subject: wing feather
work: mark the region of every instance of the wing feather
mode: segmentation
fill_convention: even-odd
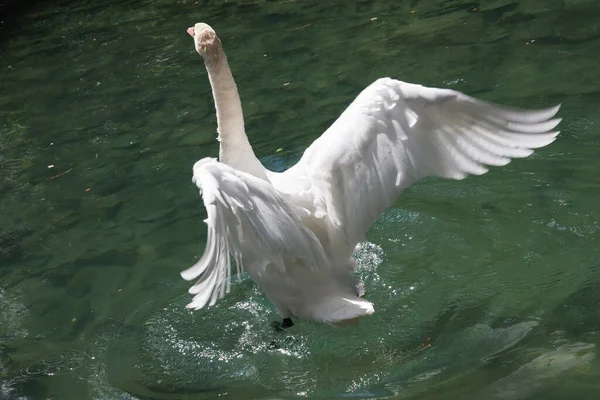
[[[230,291],[231,273],[231,258],[236,262],[238,275],[243,269],[245,260],[253,260],[246,268],[263,268],[259,273],[266,273],[263,269],[269,264],[274,265],[281,269],[285,268],[284,259],[303,259],[316,268],[322,268],[328,265],[323,247],[312,232],[304,227],[296,207],[290,203],[269,183],[252,175],[236,170],[212,158],[205,158],[195,164],[193,170],[193,181],[200,189],[207,212],[208,237],[204,252],[196,264],[180,274],[186,280],[198,280],[188,291],[194,296],[187,308],[198,309],[212,305]]]
[[[559,132],[553,131],[562,119],[555,118],[560,106],[539,110],[524,110],[507,107],[476,99],[454,90],[431,88],[385,78],[378,80],[364,90],[324,134],[307,149],[298,164],[280,177],[275,183],[278,188],[293,195],[295,190],[305,199],[310,196],[327,200],[324,204],[316,202],[315,214],[326,215],[334,232],[340,232],[347,244],[352,247],[363,239],[368,227],[393,203],[403,190],[419,179],[430,175],[460,180],[471,174],[479,175],[488,171],[487,166],[504,166],[513,158],[527,157],[537,148],[545,146],[554,141]],[[298,190],[291,182],[298,182]]]

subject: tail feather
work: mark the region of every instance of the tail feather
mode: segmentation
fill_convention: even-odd
[[[353,296],[349,296],[347,297],[338,297],[328,298],[319,305],[319,309],[315,319],[332,324],[338,324],[344,321],[357,319],[364,316],[373,314],[374,310],[372,302]]]

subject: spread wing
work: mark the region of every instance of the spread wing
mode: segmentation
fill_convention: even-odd
[[[509,108],[478,100],[454,90],[431,88],[384,78],[375,82],[364,90],[329,129],[307,149],[298,164],[279,178],[281,182],[289,182],[292,177],[297,183],[298,197],[313,199],[316,213],[326,213],[330,221],[348,244],[352,246],[361,241],[370,225],[393,203],[403,190],[419,179],[430,175],[461,180],[470,174],[480,175],[488,171],[486,165],[497,166],[506,165],[513,158],[527,157],[533,150],[551,143],[559,132],[552,132],[561,120],[554,118],[560,106],[543,110],[529,111]],[[295,191],[288,186],[282,190],[291,193]]]
[[[187,280],[199,279],[189,291],[194,297],[188,308],[199,309],[207,304],[212,305],[230,289],[231,267],[231,257],[235,260],[239,273],[246,261],[250,260],[246,267],[258,269],[261,274],[269,263],[282,271],[285,269],[284,260],[304,259],[308,265],[317,268],[322,268],[328,265],[323,248],[312,232],[304,227],[300,217],[302,210],[285,200],[281,193],[269,183],[252,175],[237,170],[212,158],[204,158],[196,163],[193,168],[193,181],[200,189],[207,212],[208,239],[203,255],[195,265],[181,273],[182,277]]]

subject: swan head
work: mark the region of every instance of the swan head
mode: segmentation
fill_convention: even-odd
[[[196,51],[207,61],[216,57],[217,57],[221,49],[221,43],[216,33],[208,24],[202,23],[196,23],[195,26],[187,29],[188,34],[193,37],[195,44]]]

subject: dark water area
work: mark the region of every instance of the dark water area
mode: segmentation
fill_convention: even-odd
[[[600,73],[600,2],[583,0],[463,1],[125,1],[45,1],[19,10],[0,32],[0,399],[274,399],[287,398],[502,399],[598,399],[600,366],[595,356],[600,335],[600,259],[597,252],[600,235]],[[213,307],[194,312],[186,310],[188,284],[178,274],[197,260],[206,240],[203,205],[191,180],[191,166],[200,158],[217,155],[216,123],[206,71],[185,29],[199,21],[211,24],[221,37],[240,91],[250,140],[263,164],[277,171],[291,166],[366,85],[384,75],[410,82],[455,89],[489,100],[520,107],[545,107],[561,102],[562,132],[555,143],[529,157],[462,181],[427,179],[407,190],[368,232],[368,242],[357,248],[358,271],[377,312],[356,327],[340,329],[299,321],[284,334],[274,334],[270,322],[280,319],[275,309],[249,278],[235,282],[230,293]]]

